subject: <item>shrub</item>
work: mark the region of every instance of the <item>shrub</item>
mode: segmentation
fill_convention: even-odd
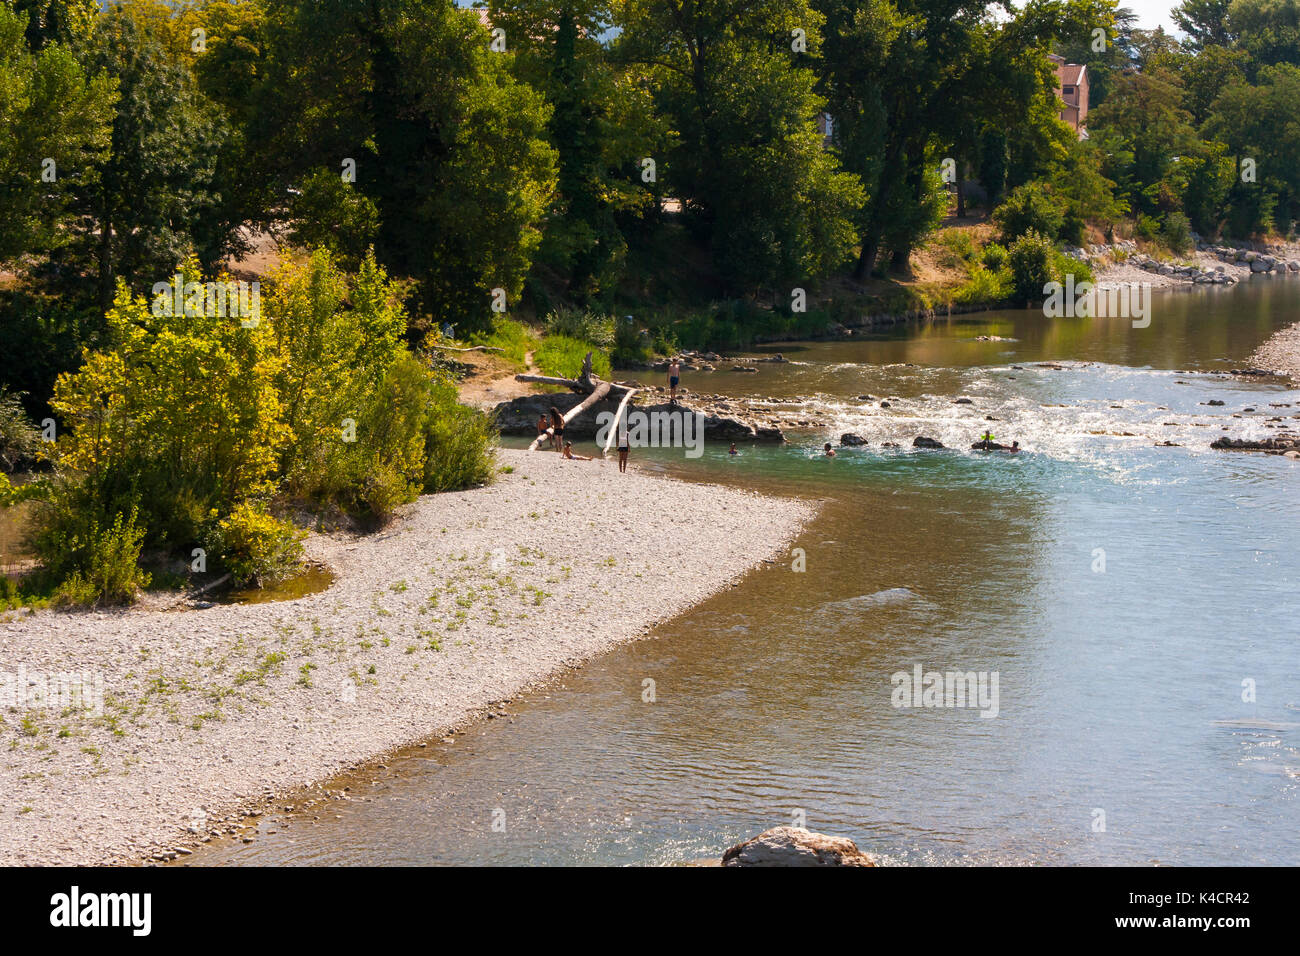
[[[534,355],[534,361],[543,372],[548,375],[570,378],[579,376],[587,352],[593,352],[593,373],[604,378],[610,377],[611,371],[609,356],[593,343],[563,335],[549,335],[541,343]]]
[[[494,463],[492,450],[496,440],[496,433],[490,418],[482,412],[459,404],[454,386],[445,381],[434,384],[424,429],[423,491],[429,493],[458,490],[487,483],[492,479]]]
[[[1007,270],[991,270],[977,264],[972,269],[968,280],[959,287],[953,295],[953,301],[958,304],[971,305],[1000,302],[1010,298],[1012,287],[1011,276]]]
[[[1091,267],[1085,262],[1054,249],[1052,255],[1051,267],[1052,277],[1057,281],[1064,283],[1067,275],[1073,275],[1076,288],[1083,281],[1092,282],[1094,277]]]
[[[22,466],[34,463],[40,444],[40,434],[28,418],[21,403],[21,396],[0,387],[0,472],[12,472]]]
[[[138,510],[132,506],[128,517],[119,512],[105,529],[94,517],[85,522],[80,536],[74,540],[62,540],[59,552],[69,570],[55,592],[54,603],[64,606],[77,605],[126,604],[134,602],[138,590],[148,586],[151,576],[139,568],[138,562],[146,530],[137,525]]]
[[[1134,232],[1137,237],[1149,242],[1154,242],[1159,238],[1160,230],[1160,226],[1157,220],[1150,216],[1145,214],[1140,214],[1135,225]]]
[[[1052,241],[1058,237],[1064,222],[1064,213],[1059,202],[1043,183],[1033,182],[1016,188],[1001,206],[994,211],[993,218],[998,225],[1004,242],[1009,243],[1032,231]]]
[[[1044,285],[1053,279],[1052,268],[1054,251],[1050,241],[1042,235],[1031,230],[1016,240],[1008,250],[1008,268],[1010,272],[1012,291],[1018,301],[1034,301],[1042,298]]]
[[[550,313],[547,317],[545,323],[547,334],[564,336],[589,342],[603,349],[611,348],[615,343],[615,322],[613,316],[603,315],[588,311],[560,308]]]
[[[994,271],[1001,269],[1007,262],[1007,251],[1005,247],[997,243],[991,243],[983,249],[981,261],[985,268]]]
[[[635,322],[619,321],[615,329],[615,343],[611,358],[611,365],[626,367],[648,364],[653,357],[650,336],[642,332]]]
[[[498,318],[489,332],[477,332],[471,335],[468,340],[471,345],[480,345],[501,348],[505,357],[521,368],[525,367],[527,353],[535,348],[538,343],[537,335],[525,325],[515,320]]]
[[[217,522],[207,537],[205,544],[224,568],[229,571],[236,586],[254,582],[259,586],[284,578],[296,570],[301,558],[303,532],[269,514],[263,505],[245,501],[235,506],[230,514]]]
[[[1191,224],[1187,216],[1177,211],[1172,211],[1165,216],[1162,232],[1163,239],[1173,252],[1184,253],[1192,247],[1193,243]]]
[[[964,264],[974,258],[976,252],[973,240],[969,232],[958,230],[946,230],[939,234],[936,244],[937,259],[941,265],[949,268]]]

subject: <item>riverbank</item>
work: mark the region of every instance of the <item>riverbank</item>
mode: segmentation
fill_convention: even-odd
[[[617,471],[615,461],[565,462],[555,454],[501,450],[502,475],[491,488],[420,498],[390,530],[370,537],[312,536],[307,558],[327,564],[338,577],[329,590],[293,601],[189,611],[41,612],[0,621],[0,661],[8,675],[90,671],[103,677],[103,715],[5,707],[0,726],[0,864],[86,865],[170,857],[210,835],[216,822],[270,796],[287,793],[461,724],[503,699],[629,639],[731,584],[761,560],[779,555],[814,511],[807,503]]]
[[[1258,367],[1289,377],[1300,384],[1300,321],[1277,332],[1254,353],[1251,363]]]

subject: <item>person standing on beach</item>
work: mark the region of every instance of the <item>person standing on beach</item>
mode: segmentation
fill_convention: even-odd
[[[620,473],[625,473],[627,468],[627,463],[630,450],[630,439],[625,422],[619,433],[618,454],[618,464]]]
[[[670,390],[670,404],[675,406],[677,390],[680,379],[680,366],[677,358],[675,356],[671,361],[667,371]]]
[[[551,406],[550,411],[552,423],[551,426],[552,436],[552,440],[555,450],[562,451],[563,447],[565,427],[565,423],[563,417],[556,406]]]

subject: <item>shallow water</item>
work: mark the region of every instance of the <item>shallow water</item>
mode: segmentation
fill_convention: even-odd
[[[1121,320],[1055,320],[1020,312],[981,315],[857,341],[772,346],[794,361],[747,375],[688,375],[685,384],[705,391],[801,398],[834,429],[795,435],[785,448],[709,446],[697,461],[663,450],[636,454],[642,468],[822,500],[822,512],[799,539],[807,570],[795,573],[790,554],[665,626],[512,706],[514,720],[481,722],[453,744],[413,751],[352,794],[372,799],[330,805],[329,821],[298,820],[249,844],[208,847],[192,863],[672,863],[718,856],[730,843],[801,815],[810,828],[845,836],[892,861],[914,863],[1300,864],[1300,588],[1300,464],[1278,457],[1210,451],[1213,437],[1268,435],[1271,416],[1300,426],[1300,390],[1228,377],[1272,331],[1300,318],[1300,280],[1255,280],[1240,287],[1158,295],[1151,328],[1138,330]],[[891,675],[922,670],[997,673],[997,717],[982,717],[978,708],[895,708]],[[966,451],[983,427],[1026,448],[1018,457]],[[861,433],[871,444],[824,460],[816,450],[846,430]],[[956,450],[922,451],[906,447],[917,433],[933,436]],[[655,703],[643,702],[644,679],[655,680]],[[1257,701],[1243,702],[1243,681],[1253,681]]]

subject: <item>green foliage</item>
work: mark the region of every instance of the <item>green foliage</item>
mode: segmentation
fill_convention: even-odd
[[[834,154],[825,149],[815,121],[826,102],[813,91],[817,78],[812,68],[820,41],[820,16],[806,0],[782,0],[739,7],[717,0],[693,4],[689,17],[656,0],[635,0],[623,5],[616,54],[629,62],[650,64],[648,75],[656,108],[679,134],[658,166],[667,193],[683,200],[691,229],[704,241],[725,286],[734,291],[765,285],[785,290],[826,274],[849,259],[856,239],[852,216],[867,198],[857,177],[840,170]],[[808,54],[781,56],[778,38],[783,38],[786,51],[795,24],[807,33]]]
[[[541,343],[534,356],[534,361],[544,374],[569,378],[577,377],[580,373],[587,353],[592,352],[592,371],[601,378],[609,378],[611,373],[609,355],[594,343],[562,335],[548,335]]]
[[[1034,301],[1042,298],[1044,285],[1055,278],[1052,270],[1054,251],[1051,241],[1046,237],[1032,230],[1023,234],[1009,247],[1007,260],[1012,292],[1018,301]]]
[[[1193,247],[1191,224],[1187,216],[1180,212],[1174,211],[1166,215],[1161,231],[1162,237],[1171,250],[1177,253],[1184,253]]]
[[[216,209],[215,169],[226,133],[215,110],[198,89],[189,65],[170,44],[170,22],[153,19],[130,6],[114,6],[101,15],[85,58],[90,70],[107,74],[116,82],[120,95],[112,127],[110,152],[96,168],[98,187],[78,192],[73,210],[85,218],[77,220],[75,261],[97,273],[100,308],[106,311],[113,306],[116,278],[125,279],[129,285],[150,285],[169,276],[175,265],[205,244],[198,231]]]
[[[497,436],[490,419],[480,411],[458,404],[455,387],[444,381],[435,383],[431,389],[424,428],[424,452],[423,491],[431,493],[463,489],[489,483],[493,476],[493,449]]]
[[[302,263],[283,263],[272,295],[255,320],[174,307],[169,290],[151,305],[120,288],[104,350],[87,353],[80,371],[60,378],[52,405],[65,421],[53,456],[62,477],[52,500],[38,511],[36,549],[55,578],[72,582],[79,600],[89,586],[99,595],[122,595],[121,563],[140,551],[124,545],[97,552],[99,539],[136,544],[136,539],[187,553],[195,541],[207,541],[237,577],[264,580],[283,574],[298,554],[289,528],[252,503],[280,492],[382,523],[427,486],[452,487],[490,475],[492,433],[480,414],[457,410],[453,387],[407,350],[402,339],[407,323],[394,286],[369,254],[353,276],[340,272],[327,251],[319,250]],[[192,261],[181,273],[196,294],[205,288]],[[127,526],[113,523],[130,510]]]
[[[994,211],[993,218],[999,228],[1003,242],[1009,245],[1030,231],[1053,240],[1057,237],[1064,222],[1064,215],[1060,202],[1043,183],[1034,182],[1017,187],[1002,205]]]
[[[106,155],[116,93],[114,83],[101,71],[88,72],[78,61],[73,51],[60,42],[81,31],[42,17],[48,13],[29,3],[30,27],[24,37],[25,23],[17,12],[0,3],[0,263],[22,253],[47,251],[68,241],[66,232],[58,227],[75,188],[87,188],[95,184],[95,165]],[[28,42],[41,52],[30,52]]]
[[[586,310],[566,309],[561,308],[552,312],[547,316],[544,324],[548,335],[557,334],[589,342],[602,349],[607,349],[615,343],[614,317]]]
[[[275,518],[262,505],[244,501],[235,506],[229,514],[215,523],[205,541],[208,550],[231,575],[234,583],[238,586],[253,582],[260,586],[280,580],[290,575],[297,567],[301,558],[303,533],[288,523]]]
[[[34,464],[41,441],[40,433],[29,420],[21,403],[21,396],[0,387],[0,474],[17,470],[20,466]]]
[[[46,560],[46,568],[56,573],[62,580],[54,595],[54,603],[62,605],[108,605],[133,603],[138,592],[150,584],[150,574],[139,569],[138,562],[146,531],[137,525],[137,511],[133,506],[128,513],[117,512],[110,523],[102,524],[97,517],[66,510],[77,505],[79,495],[72,494],[58,498],[49,506],[55,513],[41,529],[34,541],[38,551]]]
[[[971,269],[969,277],[953,294],[953,303],[968,305],[996,304],[1010,299],[1012,291],[1012,277],[1010,271],[1004,268],[987,268],[981,264],[977,264]]]
[[[376,256],[392,273],[419,279],[419,306],[434,322],[452,321],[468,330],[488,327],[491,289],[503,288],[516,301],[541,240],[540,224],[555,185],[555,153],[545,139],[551,109],[539,93],[510,76],[510,57],[489,50],[490,38],[474,11],[421,0],[383,0],[362,4],[344,0],[267,0],[267,34],[272,51],[254,97],[260,108],[249,135],[264,140],[271,167],[301,175],[325,156],[355,159],[357,188],[375,204],[380,222],[375,242]]]
[[[1006,263],[1008,254],[1005,247],[997,243],[988,243],[981,252],[981,263],[988,269],[992,271],[1000,270]]]
[[[539,342],[539,338],[529,327],[518,321],[504,318],[498,318],[493,321],[490,331],[479,331],[470,335],[468,340],[471,345],[482,345],[501,348],[506,358],[522,369],[526,365],[526,354],[533,350]]]
[[[378,211],[373,201],[350,184],[344,182],[337,172],[319,167],[307,174],[302,183],[300,195],[292,203],[294,222],[290,237],[300,245],[329,250],[343,269],[356,269],[364,257],[367,249],[373,242],[379,226]]]
[[[618,321],[615,327],[615,340],[611,358],[612,365],[619,367],[633,367],[649,363],[653,357],[654,340],[648,332],[644,332],[635,322]]]

